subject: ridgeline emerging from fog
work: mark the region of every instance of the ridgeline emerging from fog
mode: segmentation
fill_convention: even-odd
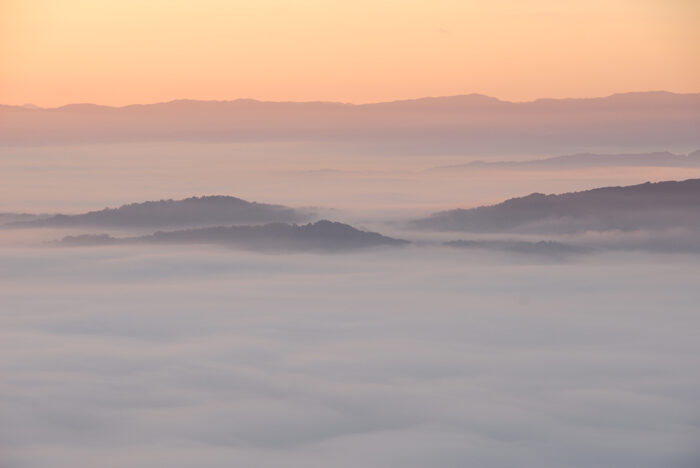
[[[300,226],[281,223],[276,223],[254,226],[224,226],[163,232],[157,232],[151,235],[126,238],[115,238],[106,234],[70,236],[63,238],[59,244],[77,246],[127,244],[200,244],[228,246],[248,250],[281,251],[344,251],[372,247],[406,245],[408,241],[387,237],[375,232],[362,231],[346,224],[324,220]]]
[[[415,239],[417,245],[440,245],[459,249],[500,251],[506,253],[558,257],[591,252],[597,249],[631,250],[635,249],[674,252],[700,252],[700,178],[682,181],[668,181],[621,187],[605,187],[584,191],[552,195],[537,193],[510,199],[495,205],[443,211],[421,219],[410,221],[404,227],[428,231],[463,232],[484,234],[480,236],[443,241]],[[408,241],[358,229],[346,224],[325,220],[299,225],[296,220],[312,217],[312,213],[279,205],[260,204],[225,195],[172,200],[151,201],[74,215],[35,215],[7,213],[0,215],[3,229],[61,228],[67,235],[57,244],[75,246],[141,244],[202,244],[228,246],[246,250],[289,251],[346,251],[369,247],[405,245]]]
[[[73,215],[58,214],[40,219],[7,223],[7,227],[96,227],[141,228],[182,227],[209,225],[284,222],[298,222],[310,220],[312,213],[279,205],[257,203],[230,196],[203,196],[201,197],[192,197],[181,200],[171,200],[150,201],[125,205],[118,208],[107,208],[102,210]]]
[[[589,231],[619,230],[623,231],[644,230],[662,230],[675,228],[700,229],[700,179],[691,179],[683,181],[669,181],[622,187],[605,187],[586,191],[552,195],[533,193],[524,197],[510,199],[500,204],[469,209],[458,209],[441,212],[412,222],[413,227],[439,231],[459,231],[489,233],[508,232],[560,234]]]

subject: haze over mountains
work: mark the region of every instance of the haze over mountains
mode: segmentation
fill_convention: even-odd
[[[134,203],[115,208],[111,208],[74,215],[58,214],[38,219],[22,220],[7,224],[6,227],[98,227],[143,228],[177,227],[228,224],[239,224],[308,221],[312,216],[310,212],[291,208],[285,206],[251,202],[231,196],[203,196],[201,197],[192,197],[181,200],[165,200]]]
[[[413,226],[424,229],[443,231],[543,233],[552,234],[564,234],[576,232],[618,230],[626,231],[639,230],[661,230],[675,228],[700,229],[700,179],[690,179],[680,182],[672,181],[642,184],[623,187],[605,187],[586,191],[552,195],[535,193],[522,197],[510,199],[498,204],[470,209],[458,209],[441,212],[413,222]]]
[[[622,149],[649,147],[700,148],[700,94],[677,94],[666,92],[623,93],[592,99],[544,99],[528,102],[509,102],[476,94],[359,105],[325,102],[263,102],[246,99],[231,101],[201,101],[181,100],[155,104],[112,107],[89,104],[74,104],[52,109],[39,109],[22,106],[0,106],[0,145],[37,145],[100,142],[176,141],[337,141],[395,145],[416,151],[449,152],[518,153],[540,151],[591,151],[591,146]]]

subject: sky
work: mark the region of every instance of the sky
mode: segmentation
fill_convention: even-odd
[[[590,97],[630,91],[665,90],[679,92],[700,92],[700,4],[694,0],[600,0],[570,1],[368,0],[336,1],[318,0],[196,1],[162,0],[3,0],[0,4],[0,103],[20,105],[29,103],[49,107],[78,102],[118,105],[167,101],[179,98],[224,100],[240,98],[301,101],[326,100],[358,103],[476,92],[515,101],[549,97]]]

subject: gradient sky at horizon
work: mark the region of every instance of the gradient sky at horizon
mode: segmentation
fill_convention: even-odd
[[[361,103],[435,95],[481,93],[515,101],[547,97],[589,97],[629,91],[665,90],[677,92],[700,92],[700,2],[689,0],[552,1],[388,0],[322,1],[317,0],[197,1],[159,0],[4,0],[0,5],[0,103],[56,106],[77,101],[113,105],[164,101],[179,98],[204,99],[329,100]]]

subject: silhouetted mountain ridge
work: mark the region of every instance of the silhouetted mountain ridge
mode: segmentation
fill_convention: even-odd
[[[311,217],[310,213],[280,205],[257,203],[230,196],[203,196],[176,200],[171,199],[128,204],[115,208],[107,208],[102,210],[73,215],[58,214],[47,218],[8,225],[18,227],[87,227],[91,226],[124,228],[167,227],[221,224],[239,224],[306,221]]]
[[[293,251],[342,251],[381,246],[399,246],[409,243],[404,240],[387,237],[375,232],[363,231],[346,224],[324,220],[302,225],[279,223],[251,226],[224,226],[172,231],[160,231],[150,235],[126,238],[117,238],[104,234],[73,236],[67,236],[59,242],[64,245],[102,245],[139,243],[154,244],[200,244],[221,245],[252,250]]]
[[[19,106],[0,106],[0,145],[10,145],[103,142],[170,141],[335,141],[354,143],[358,140],[430,152],[450,151],[492,153],[496,152],[589,151],[594,148],[700,147],[700,94],[677,94],[665,92],[623,94],[591,99],[547,99],[525,102],[511,102],[477,94],[443,97],[434,97],[360,105],[332,102],[269,102],[244,99],[229,101],[176,100],[164,103],[112,107],[89,104],[73,104],[51,109],[32,109]]]
[[[497,232],[510,231],[553,233],[567,233],[590,230],[623,230],[683,228],[690,229],[700,229],[700,179],[691,179],[679,182],[671,181],[650,183],[621,187],[607,187],[556,195],[535,193],[522,197],[509,199],[499,204],[468,209],[458,209],[441,212],[413,222],[414,227],[445,231]]]

